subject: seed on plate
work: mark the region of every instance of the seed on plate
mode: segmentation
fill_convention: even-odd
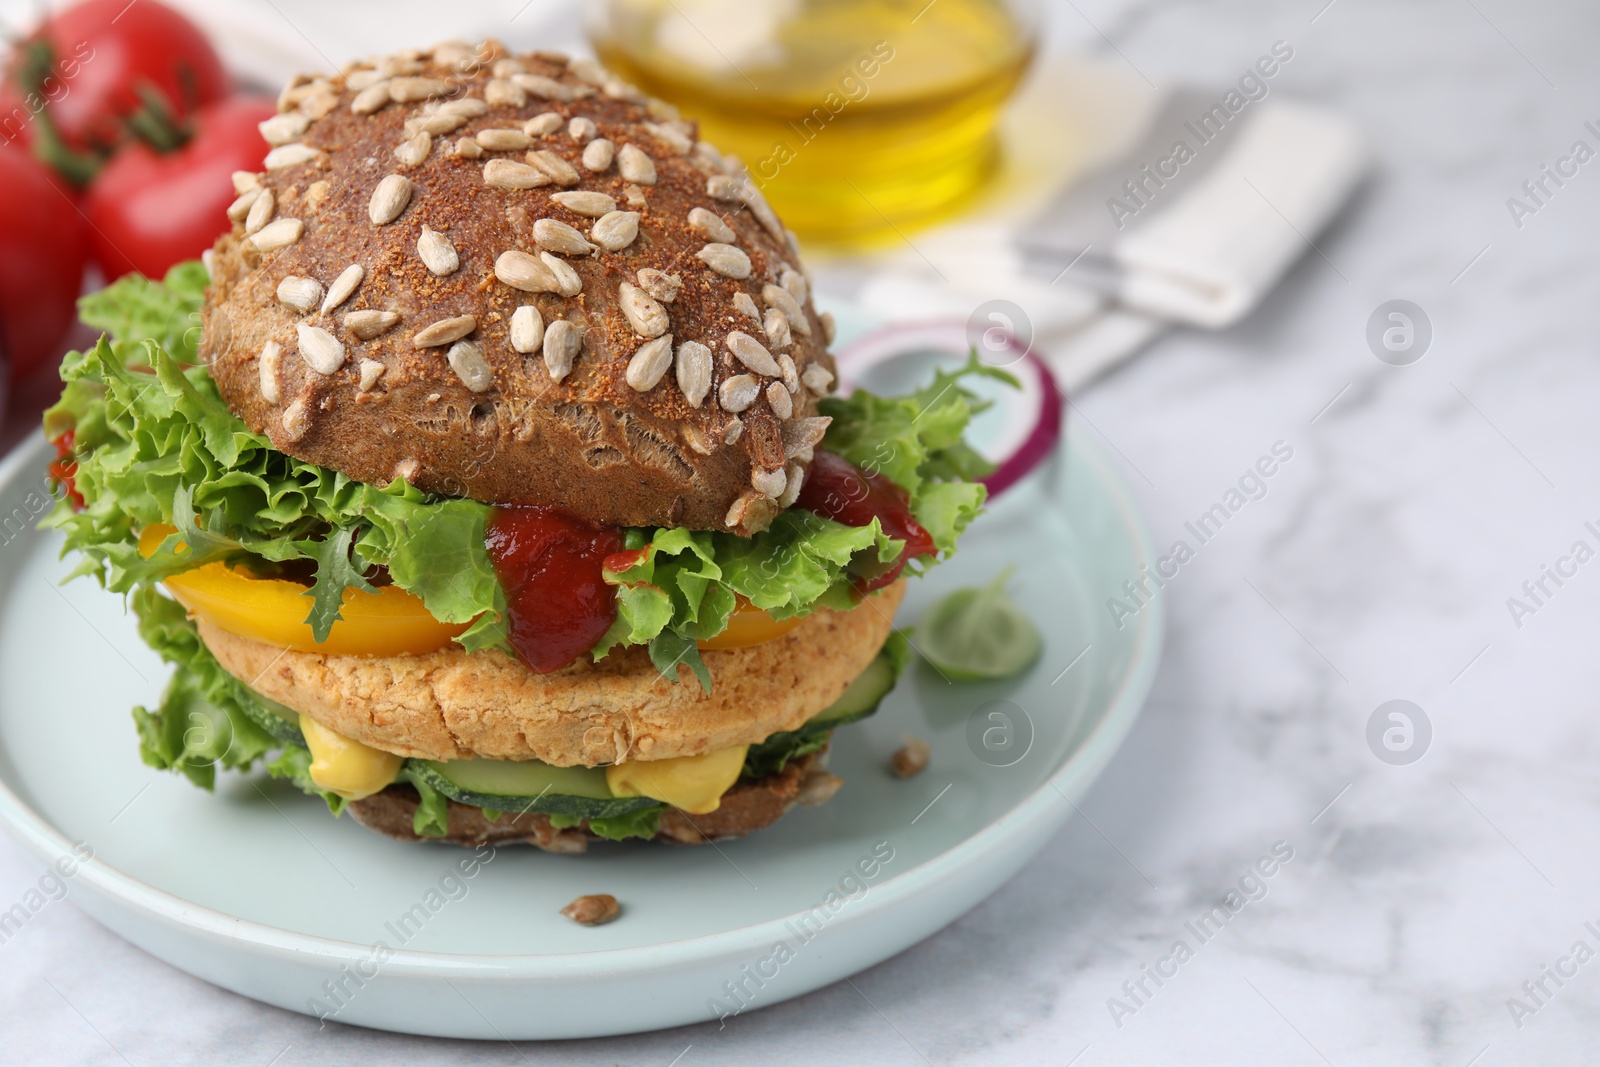
[[[741,331],[732,331],[727,335],[725,343],[727,347],[741,363],[751,370],[763,376],[778,377],[782,372],[770,352],[750,335]]]
[[[452,112],[439,111],[416,116],[405,120],[404,129],[409,136],[424,131],[432,136],[439,136],[451,133],[466,123],[466,117]]]
[[[281,369],[282,346],[277,341],[267,341],[263,346],[258,358],[259,389],[263,399],[271,404],[277,404],[281,399],[280,373]]]
[[[478,131],[475,139],[480,146],[491,151],[517,151],[526,149],[532,142],[532,138],[520,129],[495,128]]]
[[[493,372],[482,351],[475,343],[462,340],[452,345],[446,355],[447,361],[463,384],[473,393],[483,393],[493,386]]]
[[[492,159],[483,167],[483,176],[486,183],[492,186],[507,190],[518,190],[529,189],[549,184],[551,180],[546,173],[527,164],[505,159]]]
[[[398,102],[417,102],[449,94],[455,87],[453,82],[437,78],[408,76],[393,78],[389,83],[389,95],[392,100]]]
[[[571,322],[563,319],[551,323],[546,330],[543,343],[543,359],[551,379],[558,382],[565,378],[570,372],[574,361],[582,345],[582,336]]]
[[[740,187],[741,183],[735,178],[725,175],[714,175],[707,179],[706,194],[714,199],[732,202],[736,202],[742,199]]]
[[[424,224],[416,245],[418,254],[431,273],[438,277],[448,276],[460,268],[460,260],[457,251],[448,237]]]
[[[485,99],[490,105],[518,108],[526,107],[527,99],[525,91],[508,78],[495,77],[486,84],[485,91]]]
[[[635,145],[625,144],[617,153],[616,158],[619,174],[624,180],[652,186],[657,181],[656,168],[651,158]]]
[[[624,317],[638,335],[648,338],[658,337],[666,332],[670,324],[668,313],[659,302],[637,286],[625,281],[620,283],[618,305]]]
[[[323,287],[316,279],[302,276],[288,275],[281,280],[276,290],[277,299],[285,306],[303,313],[308,313],[316,308],[323,295]]]
[[[533,230],[535,241],[539,248],[566,255],[585,255],[594,250],[594,246],[587,241],[580,232],[567,224],[553,219],[539,219],[534,223]]]
[[[782,311],[776,308],[769,308],[763,319],[763,330],[768,340],[769,345],[774,349],[788,348],[792,343],[792,337],[788,318]]]
[[[345,346],[324,329],[303,323],[297,325],[299,351],[303,360],[313,369],[325,375],[334,373],[344,364],[346,357]]]
[[[394,155],[401,165],[408,168],[418,166],[428,158],[432,144],[431,135],[425,131],[418,131],[394,149]]]
[[[797,803],[804,807],[817,807],[828,802],[844,784],[844,780],[836,775],[824,770],[812,769],[802,779],[796,799]],[[793,483],[797,480],[791,477],[791,488],[786,488],[783,497],[790,497]],[[779,497],[780,506],[784,504],[784,499]]]
[[[558,291],[560,287],[554,274],[540,259],[519,250],[508,250],[498,257],[495,264],[495,276],[503,283],[515,289],[527,292],[549,292]]]
[[[645,122],[644,127],[650,134],[667,146],[678,155],[687,155],[693,147],[693,141],[684,131],[671,124]]]
[[[767,498],[776,498],[782,494],[786,485],[787,478],[783,469],[771,470],[763,470],[759,468],[752,469],[751,482],[752,488]]]
[[[710,349],[702,343],[690,340],[679,344],[676,355],[676,377],[680,390],[691,407],[699,408],[710,389],[713,366],[713,356]]]
[[[798,395],[801,387],[796,365],[793,359],[788,355],[782,355],[777,358],[784,386],[792,396]]]
[[[609,894],[590,894],[577,897],[561,910],[561,914],[582,925],[592,926],[607,923],[617,918],[620,913],[620,906],[615,897]]]
[[[556,291],[563,296],[570,297],[578,295],[582,290],[582,280],[575,270],[568,264],[549,252],[540,252],[539,260],[548,268],[556,283]]]
[[[820,396],[827,394],[834,379],[833,373],[819,363],[812,363],[800,375],[801,381],[812,393]]]
[[[789,320],[791,328],[805,337],[810,337],[812,333],[810,323],[800,306],[786,289],[770,284],[764,284],[762,291],[763,300],[769,306],[782,311]]]
[[[512,315],[509,332],[511,345],[517,353],[529,354],[539,350],[543,340],[545,328],[542,316],[538,308],[532,305],[521,305]]]
[[[811,416],[798,418],[784,423],[781,428],[781,438],[786,458],[793,458],[808,449],[814,448],[822,439],[832,420],[831,417]]]
[[[415,347],[420,348],[436,347],[452,343],[465,337],[477,327],[476,317],[469,315],[462,315],[436,321],[414,335],[412,339]]]
[[[458,157],[475,160],[482,158],[485,149],[475,140],[468,137],[459,138],[454,147],[455,153]]]
[[[260,176],[254,172],[241,170],[232,172],[231,177],[232,185],[236,193],[241,195],[252,190],[259,190],[261,186]]]
[[[672,336],[669,332],[641,345],[630,360],[625,373],[625,381],[635,391],[646,392],[654,388],[672,365],[673,359]]]
[[[832,312],[824,311],[818,316],[823,328],[825,343],[830,345],[834,342],[837,331],[836,321]]]
[[[763,320],[761,313],[748,293],[741,290],[735,293],[733,302],[736,309],[757,324],[761,324]]]
[[[248,239],[253,247],[260,252],[272,251],[295,243],[301,238],[304,228],[302,221],[298,219],[284,218],[269,223]]]
[[[615,146],[609,139],[599,138],[589,142],[584,148],[582,156],[582,162],[586,169],[597,173],[606,171],[611,165],[615,154]]]
[[[245,219],[244,227],[246,234],[256,234],[273,218],[275,211],[275,195],[272,189],[268,188],[262,190],[260,194],[254,201]]]
[[[895,777],[904,779],[914,777],[923,771],[928,764],[930,756],[930,747],[927,741],[908,734],[902,734],[902,747],[895,752],[889,763],[889,770]]]
[[[786,268],[780,273],[779,284],[791,294],[797,302],[802,304],[807,300],[809,287],[805,276],[800,272],[791,268]]]
[[[385,365],[379,361],[363,358],[359,364],[359,388],[361,392],[369,392],[385,371]]]
[[[552,194],[550,199],[575,213],[590,217],[598,218],[616,210],[616,202],[614,198],[603,193],[591,191],[565,191]]]
[[[412,184],[406,176],[398,174],[389,174],[378,183],[371,196],[368,207],[369,220],[376,225],[386,225],[398,217],[404,210],[411,199],[413,188]]]
[[[580,179],[578,172],[564,158],[549,150],[536,150],[528,153],[525,157],[527,163],[548,175],[551,180],[561,185],[575,185]]]
[[[554,79],[541,75],[523,73],[511,75],[513,82],[529,94],[546,99],[567,102],[575,99],[576,94],[572,88],[564,85]]]
[[[580,116],[572,118],[568,124],[568,133],[572,140],[580,144],[586,144],[598,136],[597,126],[592,119]]]
[[[278,146],[295,141],[304,134],[311,121],[311,117],[300,112],[289,112],[276,115],[258,124],[261,135],[269,145]]]
[[[360,340],[369,340],[385,333],[400,321],[400,315],[394,311],[362,309],[349,312],[343,317],[343,325]]]
[[[270,171],[299,165],[320,158],[323,154],[320,150],[311,146],[296,142],[282,145],[269,150],[264,160],[264,168]]]
[[[788,420],[793,415],[793,401],[791,395],[781,382],[775,381],[768,385],[765,391],[769,406],[775,416],[781,420]]]
[[[529,119],[522,126],[523,131],[533,137],[542,137],[550,135],[560,129],[563,121],[562,116],[554,112],[544,112]]]
[[[736,240],[736,235],[732,228],[718,215],[702,207],[694,207],[690,212],[688,217],[689,225],[698,233],[712,241],[730,244]]]
[[[600,218],[591,226],[591,236],[595,243],[605,250],[615,252],[628,247],[637,237],[640,216],[637,212],[611,211]]]
[[[735,246],[723,243],[708,243],[695,255],[711,269],[720,275],[737,280],[741,280],[748,277],[751,271],[751,263],[747,254]]]
[[[263,190],[259,187],[244,190],[229,206],[227,210],[227,217],[234,222],[242,222],[247,218],[250,210],[256,200],[262,195]]]
[[[286,439],[292,442],[300,440],[310,429],[310,419],[308,407],[304,399],[296,399],[282,412],[281,423]]]
[[[730,412],[742,412],[751,406],[759,394],[759,384],[755,378],[748,374],[733,375],[723,381],[719,387],[718,393],[719,403],[723,410]]]
[[[724,433],[724,444],[731,445],[736,443],[742,435],[744,430],[744,425],[741,419],[735,417],[726,427]]]
[[[362,115],[374,114],[391,102],[390,83],[387,79],[371,84],[357,92],[351,103],[352,112]]]
[[[652,296],[665,303],[672,303],[679,294],[682,283],[681,276],[667,273],[653,268],[642,268],[637,273],[640,287]]]

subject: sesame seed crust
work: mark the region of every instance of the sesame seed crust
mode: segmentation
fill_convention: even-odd
[[[793,390],[736,357],[727,338],[764,334],[739,308],[779,308],[792,321],[783,377],[832,383],[835,368],[794,256],[755,185],[711,150],[678,151],[677,137],[696,148],[696,127],[635,91],[599,91],[551,52],[512,56],[488,41],[470,56],[377,57],[285,102],[310,116],[295,142],[305,150],[279,155],[253,179],[277,206],[268,241],[256,240],[242,215],[214,247],[202,352],[225,399],[249,426],[287,453],[377,485],[401,476],[427,491],[499,503],[551,503],[593,520],[629,526],[678,526],[753,534],[782,509],[787,424],[816,416],[816,390]],[[437,148],[403,171],[410,195],[400,203],[395,150],[431,126],[454,125],[447,137],[483,147],[478,158]],[[334,306],[288,307],[278,297],[284,278],[307,279],[329,292],[355,266],[359,288]],[[750,261],[748,276],[730,278],[695,258],[708,245],[704,215],[722,220],[714,235]],[[349,358],[329,374],[316,371],[300,350],[300,326],[322,331],[344,346]],[[509,251],[549,264],[549,286],[527,290],[497,278],[496,262]],[[644,182],[633,152],[628,168],[587,166],[584,152],[601,140],[647,153],[655,181]],[[411,339],[438,322],[473,321],[451,362],[444,347],[417,347]],[[547,180],[530,188],[485,181],[485,165],[494,160],[531,167]],[[717,402],[724,381],[753,378],[759,394],[736,415]],[[557,376],[548,365],[549,329],[556,325],[562,353],[575,349],[569,371]],[[403,68],[404,91],[375,106],[371,86]],[[282,346],[271,399],[262,390],[261,352]],[[507,60],[524,70],[521,94],[490,84]],[[644,341],[669,335],[681,369],[662,353],[635,361]],[[594,214],[610,204],[637,216],[637,235],[621,243],[616,213]],[[529,344],[533,313],[544,325],[543,344]],[[460,265],[442,274],[443,254],[447,242]],[[740,190],[737,199],[713,198],[707,186]],[[513,344],[513,315],[525,306],[521,331]]]

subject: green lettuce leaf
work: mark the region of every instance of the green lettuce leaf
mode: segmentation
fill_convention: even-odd
[[[648,839],[653,838],[659,830],[660,817],[667,807],[663,804],[617,816],[588,819],[588,828],[598,836],[613,840],[622,840],[633,837]]]

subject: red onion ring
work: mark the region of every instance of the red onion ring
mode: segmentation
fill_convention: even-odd
[[[1002,402],[1028,409],[1029,414],[1006,422],[1012,429],[993,450],[996,469],[982,481],[992,501],[1040,465],[1054,450],[1061,438],[1065,396],[1044,359],[1008,332],[997,328],[987,331],[984,337],[998,339],[1001,347],[1016,355],[1009,363],[997,364],[991,358],[985,361],[1016,376],[1023,388]],[[890,325],[871,332],[842,347],[836,356],[843,392],[849,392],[865,371],[898,356],[916,351],[963,356],[973,348],[965,320],[938,320],[924,323]]]

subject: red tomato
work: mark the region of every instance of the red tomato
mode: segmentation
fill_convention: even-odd
[[[3,95],[7,106],[0,116],[0,137],[10,142],[20,136],[30,144],[39,132],[36,116],[42,107],[52,127],[69,148],[79,151],[109,148],[123,140],[125,120],[147,104],[140,91],[158,93],[173,117],[180,120],[228,94],[231,84],[216,53],[200,30],[182,14],[153,0],[88,0],[54,14],[17,46],[7,72]]]
[[[75,301],[79,294],[86,252],[85,225],[74,203],[57,183],[53,173],[20,148],[0,146],[0,348],[9,353],[14,381],[23,379],[36,367],[60,354],[59,345],[75,318]]]
[[[273,101],[239,96],[205,108],[194,119],[195,136],[177,151],[162,155],[141,144],[132,144],[112,158],[91,185],[84,208],[95,232],[91,235],[94,259],[109,280],[133,270],[156,279],[175,263],[198,257],[230,226],[225,211],[235,196],[229,176],[236,170],[259,171],[268,148],[257,126],[277,112]]]

